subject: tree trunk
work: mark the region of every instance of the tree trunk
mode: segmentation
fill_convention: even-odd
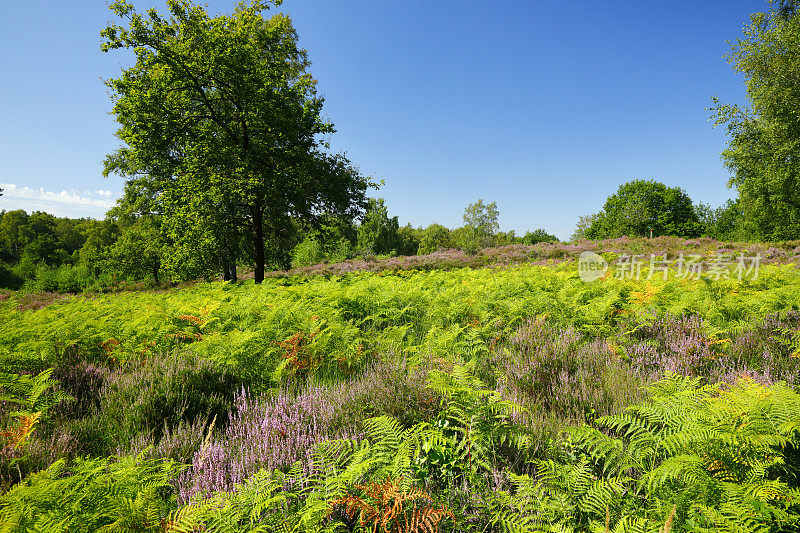
[[[159,276],[159,266],[154,266],[153,269],[152,273],[154,278],[155,285],[160,285]]]
[[[226,246],[223,245],[221,253],[222,258],[223,276],[223,281],[230,281],[230,255]]]
[[[262,283],[264,279],[265,269],[265,254],[263,228],[263,212],[261,206],[255,205],[251,207],[251,214],[253,233],[254,255],[255,263],[254,280],[256,284]]]

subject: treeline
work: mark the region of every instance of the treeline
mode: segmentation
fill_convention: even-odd
[[[426,227],[400,226],[398,216],[390,216],[384,199],[370,199],[363,221],[357,226],[330,225],[305,234],[302,241],[294,248],[292,255],[292,267],[298,267],[326,262],[336,262],[358,257],[367,259],[429,254],[441,250],[458,249],[473,254],[483,248],[513,244],[535,244],[541,242],[558,242],[557,238],[542,229],[527,232],[519,237],[514,230],[500,231],[498,222],[499,212],[495,202],[487,204],[480,200],[466,207],[463,218],[464,225],[453,230],[435,222]]]
[[[195,278],[237,280],[242,273],[251,271],[256,261],[246,243],[228,260],[229,254],[208,254],[202,263],[185,260],[162,216],[133,214],[124,201],[110,211],[105,220],[59,218],[44,212],[0,211],[0,288],[31,291],[78,292],[137,284],[149,286]],[[361,219],[328,218],[320,224],[310,225],[294,220],[279,247],[268,252],[267,269],[276,270],[356,259],[372,260],[398,256],[424,255],[439,251],[455,249],[474,255],[484,248],[517,244],[533,245],[542,242],[558,242],[557,238],[543,229],[528,231],[523,235],[500,230],[498,205],[480,200],[465,207],[462,226],[453,229],[437,223],[425,227],[401,226],[397,216],[391,216],[383,198],[370,198]],[[710,237],[720,240],[751,240],[739,201],[730,201],[724,206],[714,209],[702,203],[694,204],[685,192],[653,181],[636,180],[623,185],[607,201],[599,213],[581,219],[572,240],[654,236]]]
[[[142,222],[127,222],[111,218],[104,220],[60,218],[43,212],[29,214],[22,210],[0,211],[0,288],[42,291],[77,292],[91,288],[99,289],[115,285],[124,280],[134,281],[152,277],[155,282],[159,282],[160,261],[157,240],[152,240],[155,234],[147,229]]]
[[[698,237],[708,237],[725,241],[746,241],[763,240],[763,236],[746,217],[741,200],[729,200],[725,205],[715,208],[703,203],[694,203],[685,191],[677,187],[670,187],[652,180],[634,180],[620,186],[616,193],[610,196],[599,213],[579,218],[575,232],[572,236],[573,241],[584,239],[607,239],[625,236],[632,237],[678,236],[691,238]]]
[[[127,283],[145,282],[152,285],[191,278],[197,271],[181,269],[172,259],[174,244],[157,217],[124,215],[115,207],[105,220],[59,218],[43,212],[29,214],[22,210],[0,211],[0,288],[34,291],[79,292],[85,290],[101,290]],[[361,223],[348,223],[334,219],[315,227],[304,227],[299,221],[294,223],[292,236],[288,240],[291,247],[291,266],[296,267],[326,262],[337,262],[355,258],[369,259],[422,254],[454,248],[474,253],[485,247],[522,243],[554,242],[558,239],[541,228],[518,237],[513,230],[505,232],[499,230],[497,205],[480,201],[466,207],[463,226],[453,229],[435,223],[426,227],[400,226],[397,216],[390,216],[384,199],[370,199]],[[207,264],[202,270],[207,276],[236,280],[242,270],[252,269],[253,259],[245,254],[242,264]],[[285,264],[276,261],[267,266],[280,270]]]

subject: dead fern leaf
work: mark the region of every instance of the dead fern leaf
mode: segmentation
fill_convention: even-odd
[[[364,495],[360,496],[349,494],[332,502],[332,507],[341,507],[346,515],[352,519],[357,517],[361,526],[371,528],[372,533],[436,533],[440,522],[447,517],[454,518],[452,512],[444,507],[434,508],[432,497],[424,491],[415,487],[403,488],[399,481],[388,479],[381,483],[375,482],[368,485],[361,485],[354,487]]]
[[[40,411],[35,413],[25,413],[20,416],[18,424],[14,427],[10,427],[0,432],[0,439],[7,448],[15,449],[22,446],[26,443],[32,432],[36,423],[42,415]]]

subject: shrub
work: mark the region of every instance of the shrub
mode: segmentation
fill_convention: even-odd
[[[574,328],[559,329],[541,321],[527,321],[510,338],[507,346],[499,347],[494,354],[501,373],[501,388],[504,395],[528,408],[524,414],[515,415],[518,421],[540,431],[539,424],[553,417],[560,425],[567,421],[581,423],[602,414],[611,414],[641,399],[640,388],[651,380],[650,374],[641,372],[620,358],[621,353],[605,340],[585,338]]]
[[[310,385],[296,394],[286,389],[273,396],[253,396],[243,392],[238,395],[230,415],[230,424],[219,437],[212,440],[193,456],[191,471],[184,476],[181,486],[182,499],[187,500],[194,494],[215,491],[228,491],[262,468],[269,470],[287,468],[299,460],[307,473],[313,468],[312,460],[313,446],[333,438],[353,437],[364,432],[363,421],[372,417],[389,415],[398,419],[407,427],[433,419],[440,409],[438,396],[427,387],[427,375],[419,370],[406,371],[398,362],[380,363],[373,365],[348,381],[325,385]]]
[[[205,426],[215,419],[217,425],[224,427],[233,404],[235,392],[244,384],[239,378],[215,364],[180,352],[173,352],[162,358],[154,358],[136,367],[103,368],[87,367],[85,372],[75,372],[75,382],[66,381],[65,389],[77,392],[86,409],[80,413],[68,412],[63,414],[68,419],[66,426],[79,443],[82,454],[107,455],[113,453],[127,453],[144,441],[158,446],[164,436],[169,436],[180,426],[198,424]],[[90,415],[80,418],[75,418],[88,411]],[[97,384],[102,382],[98,394]],[[93,405],[99,406],[91,411]]]
[[[253,397],[243,391],[236,397],[230,423],[221,437],[212,440],[201,448],[194,456],[191,469],[182,477],[179,484],[181,501],[189,501],[196,495],[219,491],[228,492],[261,469],[285,469],[300,460],[307,472],[312,466],[312,452],[313,446],[330,438],[329,430],[336,408],[327,398],[323,388],[311,388],[297,396],[283,391],[274,397]]]
[[[572,430],[555,451],[555,458],[537,462],[537,478],[511,475],[516,489],[498,497],[496,520],[507,530],[531,530],[539,526],[572,531],[607,531],[634,528],[641,531],[787,531],[800,525],[800,511],[787,469],[797,469],[786,459],[786,445],[796,446],[800,436],[800,397],[781,384],[767,387],[745,380],[731,387],[711,386],[699,387],[699,380],[671,375],[651,386],[651,399],[627,409],[624,414],[599,418],[596,427],[585,426]]]
[[[325,259],[325,254],[322,245],[316,237],[312,236],[308,236],[299,244],[295,248],[292,254],[292,267],[299,267],[313,265],[320,263]]]
[[[16,290],[22,287],[23,281],[12,269],[7,267],[4,263],[0,262],[0,288]]]

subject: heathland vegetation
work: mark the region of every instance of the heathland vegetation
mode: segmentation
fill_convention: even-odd
[[[188,1],[168,0],[169,15],[140,14],[120,0],[110,7],[125,23],[104,29],[104,50],[130,48],[136,63],[110,82],[123,148],[106,158],[106,171],[127,177],[126,193],[104,221],[67,219],[13,210],[0,217],[0,532],[494,532],[790,532],[800,528],[800,260],[797,149],[800,18],[797,2],[772,2],[769,13],[757,14],[729,58],[746,77],[751,109],[719,105],[714,116],[729,127],[731,146],[724,154],[738,198],[717,209],[693,202],[685,192],[647,179],[621,185],[597,214],[582,218],[569,244],[539,229],[520,236],[500,231],[498,206],[480,200],[465,208],[462,228],[401,226],[382,200],[366,194],[375,184],[342,154],[329,154],[320,136],[332,132],[290,19],[282,14],[266,18],[267,2],[242,3],[233,14],[214,17]],[[579,269],[589,256],[595,277]]]

